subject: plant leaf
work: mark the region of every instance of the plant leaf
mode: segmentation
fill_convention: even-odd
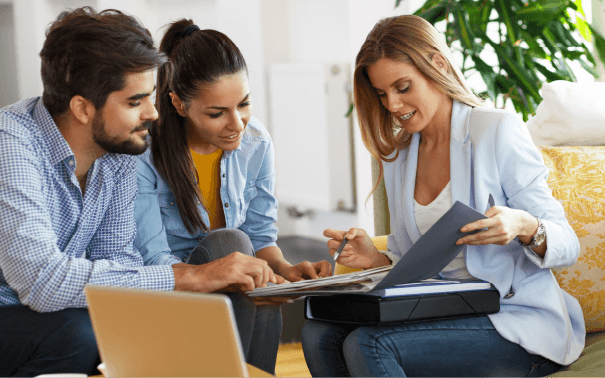
[[[471,57],[475,65],[475,68],[480,74],[487,87],[487,91],[494,102],[499,93],[497,89],[496,82],[496,75],[491,66],[486,63],[477,55],[474,55]]]
[[[593,27],[589,25],[591,33],[592,33],[594,40],[594,45],[601,62],[605,63],[605,38]]]
[[[474,37],[473,35],[465,13],[464,14],[459,8],[456,12],[456,19],[454,28],[457,34],[463,48],[471,52],[474,48]]]
[[[429,22],[429,23],[434,24],[440,21],[444,20],[447,13],[446,10],[447,10],[446,6],[447,4],[446,0],[429,0],[418,10],[414,14],[423,18]]]
[[[525,89],[531,95],[539,98],[538,87],[536,83],[533,83],[531,78],[524,72],[524,68],[522,67],[514,60],[507,54],[504,52],[502,47],[492,42],[492,46],[498,54],[499,58],[504,60],[505,64],[503,68],[513,77],[518,80],[521,87]]]
[[[546,68],[546,67],[539,63],[534,61],[534,65],[539,72],[545,77],[547,82],[557,81],[558,80],[568,80],[568,78],[550,70]]]

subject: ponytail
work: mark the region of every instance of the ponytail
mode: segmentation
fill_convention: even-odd
[[[190,153],[186,135],[185,118],[179,115],[172,102],[170,93],[177,95],[187,110],[191,101],[200,91],[203,86],[214,82],[223,76],[247,70],[244,59],[236,45],[224,34],[214,30],[201,30],[190,20],[181,19],[169,25],[160,45],[160,50],[166,54],[170,61],[158,68],[156,104],[158,118],[151,130],[151,148],[154,164],[159,173],[167,182],[173,192],[180,215],[187,230],[192,233],[196,230],[209,230],[196,207],[202,202],[202,195],[198,186],[198,176]]]

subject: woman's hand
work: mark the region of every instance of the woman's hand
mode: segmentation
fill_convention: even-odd
[[[332,274],[332,267],[328,261],[324,260],[318,262],[312,263],[308,261],[305,261],[295,265],[291,265],[280,269],[279,273],[286,279],[292,282],[301,281],[307,279],[313,279],[331,276]]]
[[[455,244],[482,245],[492,244],[501,245],[506,245],[516,237],[527,243],[535,233],[538,227],[538,223],[536,219],[528,213],[522,210],[513,209],[503,206],[493,206],[484,214],[489,218],[480,220],[466,225],[461,228],[460,232],[466,232],[485,229],[474,234],[465,236],[459,239]]]
[[[284,303],[293,303],[293,300],[297,297],[253,297],[247,296],[256,306],[273,305],[280,305]],[[290,283],[289,281],[285,280],[282,276],[275,274],[276,284]]]
[[[371,239],[363,229],[355,228],[351,228],[348,232],[331,229],[324,230],[324,236],[331,238],[327,244],[329,248],[329,252],[333,257],[344,237],[349,240],[343,249],[340,255],[336,261],[340,264],[346,266],[353,268],[360,268],[365,269],[383,266],[392,264],[388,258],[378,251]]]

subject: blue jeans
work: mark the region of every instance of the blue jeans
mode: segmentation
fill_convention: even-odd
[[[242,293],[224,293],[231,299],[246,362],[274,375],[274,373],[282,326],[281,306],[257,306]],[[224,257],[236,251],[254,256],[254,249],[248,236],[239,229],[217,229],[207,234],[192,252],[187,261],[191,264],[204,264]]]
[[[552,374],[560,369],[560,365],[541,356],[529,353],[517,344],[506,340],[500,336],[487,316],[483,316],[377,326],[356,326],[317,321],[307,321],[302,330],[302,342],[304,354],[310,371],[313,376],[503,376],[542,376]]]
[[[95,368],[100,362],[97,346],[87,309],[67,309],[55,312],[41,313],[31,310],[28,306],[18,305],[0,305],[0,376],[34,376],[42,374],[59,373],[82,373],[90,375],[100,374]]]

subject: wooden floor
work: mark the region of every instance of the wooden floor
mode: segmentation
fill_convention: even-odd
[[[312,377],[307,367],[304,357],[301,342],[297,343],[280,344],[278,351],[275,373],[277,377]]]

